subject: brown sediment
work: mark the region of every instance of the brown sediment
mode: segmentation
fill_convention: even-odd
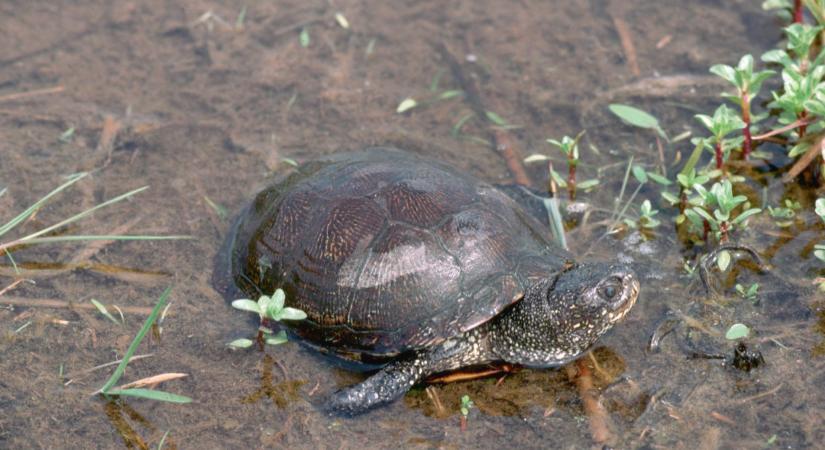
[[[569,379],[576,384],[581,399],[583,403],[584,410],[589,420],[591,434],[592,440],[598,444],[606,444],[615,440],[615,437],[610,430],[609,423],[610,419],[606,410],[599,400],[599,394],[594,385],[590,370],[582,357],[573,364],[568,364],[565,369]]]

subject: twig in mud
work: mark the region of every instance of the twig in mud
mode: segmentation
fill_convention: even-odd
[[[39,89],[31,91],[17,93],[13,94],[9,94],[4,96],[0,96],[0,102],[19,100],[31,97],[43,95],[53,94],[63,92],[65,88],[59,85],[49,88]]]
[[[774,136],[799,127],[808,125],[814,122],[811,118],[804,118],[803,119],[799,119],[789,124],[782,127],[778,128],[757,136],[752,137],[752,141],[766,140],[770,137]]]
[[[108,367],[119,364],[123,361],[119,358],[118,360],[99,365],[79,372],[74,376],[63,384],[67,386],[77,380],[82,378],[86,375],[95,371]],[[130,362],[137,360],[146,358],[150,357],[154,355],[152,352],[148,354],[136,355],[130,358]]]
[[[632,74],[637,77],[641,75],[636,53],[629,27],[623,19],[614,14],[610,14],[615,28],[620,40],[627,63]]]
[[[441,402],[437,392],[434,387],[428,386],[425,390],[426,394],[433,404],[436,411],[436,415],[439,417],[444,417],[446,412],[445,408]]]
[[[709,414],[711,417],[726,424],[734,426],[737,425],[735,421],[729,417],[715,411],[711,411]]]
[[[18,285],[25,281],[30,281],[28,282],[34,283],[34,281],[32,280],[27,279],[23,278],[20,278],[12,282],[12,283],[1,290],[0,291],[0,296],[13,289]]]
[[[6,297],[0,297],[0,304],[5,304],[17,306],[51,308],[91,310],[97,311],[97,309],[92,303],[81,303],[51,299],[45,299]],[[121,310],[128,313],[143,315],[149,315],[153,309],[148,307],[123,306]]]
[[[811,146],[796,162],[787,173],[783,176],[782,181],[787,183],[791,181],[801,173],[812,163],[813,163],[817,156],[821,154],[822,160],[825,161],[825,133],[822,133]]]
[[[490,119],[487,108],[482,101],[477,87],[472,79],[466,76],[461,65],[443,43],[434,44],[435,49],[449,66],[454,79],[464,93],[464,98],[478,118],[490,125],[492,130],[489,134],[489,139],[493,147],[504,159],[515,182],[525,186],[532,186],[531,181],[523,165],[522,160],[507,131],[499,128],[492,128],[495,123]]]
[[[779,391],[783,386],[784,388],[784,383],[780,383],[780,384],[764,392],[747,397],[739,399],[734,401],[734,404],[742,404],[746,403],[762,398],[772,395]]]
[[[583,403],[583,408],[589,419],[591,435],[594,442],[598,444],[605,444],[614,440],[614,437],[608,425],[609,419],[607,412],[599,400],[597,391],[594,387],[590,371],[583,359],[579,359],[575,364],[568,364],[565,368],[568,377],[571,381],[575,381],[581,399]]]

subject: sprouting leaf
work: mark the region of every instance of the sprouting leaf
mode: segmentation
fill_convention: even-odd
[[[339,25],[340,26],[345,29],[349,29],[350,26],[348,21],[345,16],[341,13],[336,11],[335,15],[335,19],[336,21]]]
[[[408,97],[400,102],[396,110],[396,113],[401,114],[410,110],[414,108],[418,105],[417,101],[412,98]]]
[[[731,255],[727,250],[723,250],[718,254],[716,262],[718,267],[720,271],[725,272],[728,268],[730,264],[731,260]]]
[[[540,154],[532,154],[522,160],[525,163],[541,162],[545,161],[550,160],[550,158],[544,155]]]
[[[301,47],[306,48],[310,45],[310,37],[309,32],[307,27],[303,27],[300,32],[299,37],[299,42],[301,46]]]
[[[280,312],[280,320],[302,320],[306,318],[307,314],[303,311],[299,309],[290,307],[284,307]]]
[[[446,100],[452,98],[457,97],[463,94],[463,90],[446,90],[439,95],[438,99],[441,100]]]
[[[266,337],[265,342],[268,345],[280,345],[289,342],[285,331],[281,330],[278,334],[271,336]]]
[[[577,183],[577,188],[578,188],[582,190],[587,190],[592,188],[596,186],[600,183],[600,180],[596,179],[589,179]]]
[[[75,133],[75,127],[70,127],[62,133],[61,134],[58,138],[59,142],[67,143],[71,141]]]
[[[630,125],[642,128],[655,130],[662,138],[667,139],[667,136],[661,128],[658,121],[655,117],[644,111],[628,105],[618,104],[610,104],[608,107],[611,112],[625,122]]]
[[[652,172],[647,172],[647,176],[655,182],[661,185],[668,186],[672,184],[673,182],[665,177],[656,173]]]
[[[745,325],[741,323],[736,323],[731,326],[727,331],[725,335],[726,339],[731,340],[736,340],[748,337],[750,333],[750,329]]]
[[[815,205],[815,211],[818,216],[825,222],[825,198],[820,198],[816,200]]]
[[[237,349],[243,349],[251,347],[253,345],[253,341],[249,339],[241,338],[243,339],[237,339],[227,344],[230,348]]]
[[[632,173],[639,183],[643,184],[647,182],[648,180],[647,174],[643,167],[637,165],[633,165],[632,168]]]
[[[257,302],[247,299],[237,299],[230,304],[237,309],[257,313],[255,314],[260,314],[261,310]]]
[[[285,300],[285,293],[281,288],[276,289],[271,297],[273,302],[272,308],[278,311],[282,310],[284,306]]]
[[[486,115],[489,120],[499,126],[503,127],[507,127],[509,126],[508,122],[501,117],[501,116],[496,113],[492,111],[485,111]]]

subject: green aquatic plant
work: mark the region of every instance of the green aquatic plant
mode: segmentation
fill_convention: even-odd
[[[92,394],[100,394],[105,397],[116,396],[128,396],[173,403],[189,403],[193,400],[188,397],[157,390],[138,388],[112,389],[123,375],[129,362],[143,339],[149,331],[164,308],[172,289],[173,288],[169,287],[161,294],[156,304],[128,348],[120,363],[105,384]]]
[[[788,227],[793,224],[793,220],[796,216],[796,212],[802,208],[801,204],[797,201],[789,199],[785,199],[782,206],[773,207],[769,206],[767,208],[769,214],[775,221],[778,226],[783,228]]]
[[[736,340],[743,339],[748,337],[750,333],[750,328],[745,325],[741,323],[735,323],[729,327],[725,335],[726,339],[731,340]]]
[[[741,118],[744,125],[742,129],[743,139],[742,155],[744,159],[748,159],[752,149],[751,125],[755,122],[751,114],[751,102],[758,94],[764,82],[776,73],[770,70],[765,70],[757,72],[752,71],[754,61],[752,55],[748,54],[742,57],[736,68],[722,64],[718,64],[711,67],[710,72],[719,76],[736,87],[736,94],[726,96],[741,107]]]
[[[302,320],[307,317],[306,313],[299,309],[285,306],[285,292],[279,288],[270,296],[262,295],[255,301],[248,299],[237,299],[232,302],[232,306],[237,309],[254,313],[259,316],[260,323],[256,340],[262,350],[264,345],[279,345],[287,342],[287,336],[283,330],[275,335],[269,325],[270,321],[279,322],[283,320]],[[227,344],[233,348],[249,348],[254,342],[248,339],[238,339]]]
[[[474,407],[474,402],[470,399],[469,395],[463,395],[460,400],[460,404],[459,408],[461,413],[461,429],[462,431],[466,430],[467,421],[470,411],[470,409]]]
[[[581,131],[574,139],[568,136],[563,136],[561,141],[553,139],[547,139],[546,141],[550,144],[557,147],[566,157],[568,169],[568,176],[565,184],[568,190],[570,199],[575,199],[576,187],[576,168],[579,162],[579,151],[578,144],[585,131]]]
[[[697,195],[688,201],[693,206],[685,211],[685,216],[694,227],[694,230],[703,232],[712,231],[720,244],[726,243],[731,232],[740,227],[744,227],[748,218],[761,212],[761,208],[748,208],[747,197],[733,194],[732,185],[728,179],[714,184],[709,191],[697,183],[693,188]],[[744,206],[740,212],[735,212],[740,206]]]
[[[22,212],[8,221],[0,227],[0,252],[5,253],[7,257],[11,259],[11,254],[19,247],[37,244],[100,240],[128,240],[133,241],[183,239],[190,239],[190,236],[173,235],[167,236],[139,235],[63,235],[59,234],[69,225],[91,215],[96,211],[111,205],[128,199],[146,190],[148,186],[141,187],[117,196],[54,224],[40,229],[24,236],[3,241],[4,236],[32,217],[51,199],[55,196],[90,175],[84,172],[68,176],[64,183],[42,197]],[[2,189],[0,195],[5,193],[7,189]]]
[[[759,284],[755,283],[750,286],[746,289],[743,285],[736,283],[735,288],[736,292],[743,298],[751,301],[755,301],[757,297],[759,288]]]
[[[715,159],[716,170],[724,170],[724,163],[733,148],[738,147],[739,143],[742,138],[734,138],[728,139],[727,136],[734,131],[745,127],[745,123],[742,119],[723,104],[716,109],[712,116],[700,114],[696,115],[696,119],[700,122],[711,132],[712,136],[701,140],[705,147],[709,149],[713,152]]]
[[[653,217],[659,213],[659,211],[652,208],[651,202],[646,199],[642,203],[639,209],[639,218],[636,220],[628,218],[623,219],[625,223],[632,228],[653,229],[659,226],[661,222]]]

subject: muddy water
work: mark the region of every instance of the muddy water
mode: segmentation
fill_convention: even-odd
[[[86,170],[94,173],[42,209],[20,232],[30,231],[134,188],[149,184],[149,191],[82,221],[71,233],[189,234],[194,241],[54,245],[18,250],[14,256],[28,282],[3,295],[6,299],[87,303],[92,298],[118,306],[151,307],[164,287],[175,286],[160,341],[145,342],[139,352],[154,355],[130,364],[124,382],[166,372],[187,372],[188,378],[163,384],[163,389],[193,397],[194,404],[174,405],[138,400],[109,403],[88,395],[104,383],[110,369],[86,371],[122,355],[145,315],[126,312],[126,326],[115,325],[89,309],[0,305],[0,448],[143,448],[156,445],[167,430],[166,448],[472,448],[584,448],[594,445],[578,393],[562,371],[520,371],[499,382],[495,378],[415,390],[402,401],[355,419],[326,417],[312,405],[323,393],[362,377],[341,370],[294,343],[259,352],[229,351],[226,342],[254,333],[246,317],[230,309],[210,287],[211,261],[228,226],[206,198],[234,213],[277,172],[288,168],[282,158],[302,159],[386,142],[441,159],[495,183],[511,181],[505,163],[489,146],[482,123],[470,120],[456,137],[451,128],[472,110],[461,98],[432,102],[403,115],[394,111],[403,98],[430,99],[457,83],[435,45],[444,44],[474,81],[488,108],[518,127],[509,133],[522,154],[553,152],[544,139],[587,130],[580,171],[585,179],[601,171],[602,186],[580,197],[600,209],[612,210],[628,156],[652,168],[660,162],[651,135],[623,126],[604,109],[608,102],[632,103],[653,112],[672,135],[698,129],[691,115],[714,108],[720,84],[706,76],[708,66],[772,48],[780,37],[779,24],[752,1],[456,1],[452,2],[248,1],[243,6],[229,2],[147,0],[67,3],[7,1],[0,5],[0,185],[10,189],[0,200],[0,216],[6,220],[58,184],[64,175]],[[737,265],[738,283],[762,283],[760,302],[743,301],[729,288],[721,298],[709,298],[682,270],[683,258],[692,256],[666,224],[647,242],[631,234],[604,237],[606,215],[596,211],[591,222],[570,230],[572,250],[589,258],[630,258],[646,275],[637,307],[595,350],[596,376],[617,447],[675,448],[814,447],[825,441],[823,380],[825,318],[808,281],[822,270],[811,256],[811,244],[823,231],[798,222],[788,231],[780,231],[767,219],[757,220],[740,239],[764,252],[775,270],[762,275],[744,265]],[[721,334],[734,321],[747,322],[757,333],[750,343],[764,354],[765,366],[749,374],[732,371],[718,360],[686,359],[686,345],[712,353],[731,353]],[[705,333],[679,326],[655,354],[646,351],[648,337],[662,320],[672,316],[697,320]],[[756,203],[767,185],[767,202],[776,205],[786,191],[771,173],[762,173],[749,182]],[[636,48],[639,75],[635,75],[616,32],[623,21]],[[464,393],[476,401],[464,432],[459,426],[458,403]],[[686,143],[666,148],[667,166],[691,149]],[[6,259],[0,273],[0,287],[11,283],[16,275]],[[537,186],[545,177],[544,167],[528,166]],[[645,187],[638,196],[660,202],[656,189]],[[349,30],[335,22],[336,11],[348,18]],[[303,28],[310,39],[305,48],[298,37]]]

